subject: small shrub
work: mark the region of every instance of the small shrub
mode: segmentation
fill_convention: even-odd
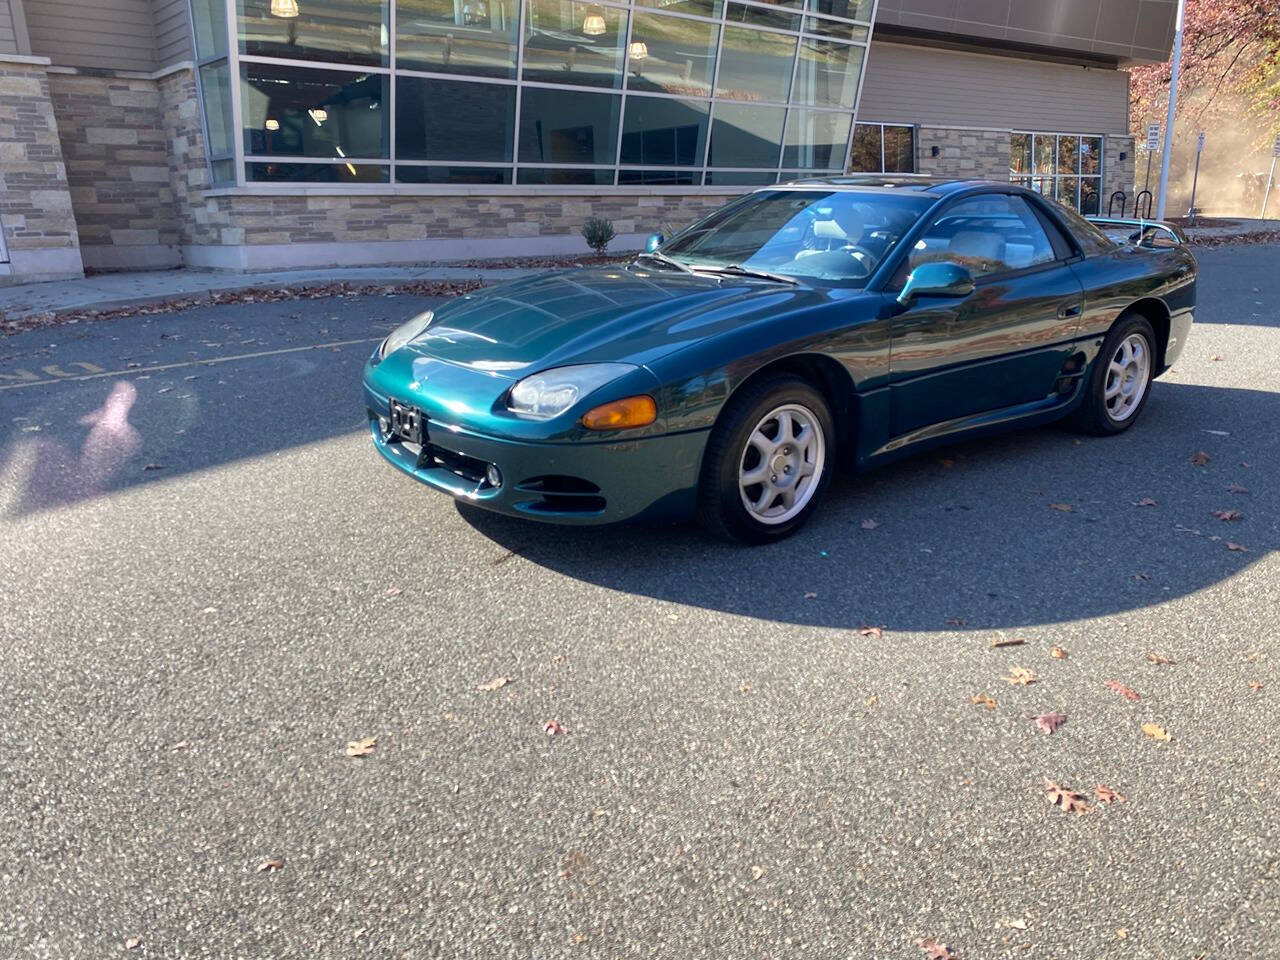
[[[604,254],[609,243],[617,235],[611,220],[595,217],[587,219],[581,230],[581,234],[590,248],[600,255]]]

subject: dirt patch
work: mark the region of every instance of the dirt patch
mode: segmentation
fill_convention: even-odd
[[[387,284],[370,284],[342,282],[320,285],[236,291],[218,291],[132,306],[99,310],[95,309],[39,314],[13,319],[0,318],[0,334],[10,335],[30,330],[95,321],[105,321],[169,313],[211,305],[262,303],[358,296],[397,295],[404,294],[435,297],[452,297],[480,288],[483,284],[477,280],[460,281],[410,281]]]

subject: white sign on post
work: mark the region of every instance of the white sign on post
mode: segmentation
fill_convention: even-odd
[[[1147,151],[1152,152],[1158,151],[1161,147],[1162,134],[1161,125],[1157,123],[1153,124],[1149,124],[1147,128],[1147,136],[1146,147]]]
[[[1273,145],[1273,151],[1272,155],[1274,159],[1280,157],[1280,136],[1277,137]]]
[[[1197,145],[1197,153],[1201,153],[1203,151],[1205,143],[1205,132],[1200,132],[1198,136]]]

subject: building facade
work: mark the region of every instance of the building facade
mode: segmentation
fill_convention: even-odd
[[[518,0],[0,0],[0,283],[73,277],[91,271],[189,266],[229,269],[400,263],[585,250],[578,228],[591,215],[613,219],[623,249],[654,231],[670,232],[755,185],[852,169],[1018,180],[1084,212],[1105,211],[1111,193],[1134,191],[1126,65],[1168,57],[1176,0]]]

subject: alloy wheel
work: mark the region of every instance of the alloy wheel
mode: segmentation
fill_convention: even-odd
[[[1104,391],[1104,399],[1108,415],[1114,422],[1123,422],[1132,416],[1142,401],[1149,384],[1151,368],[1150,348],[1147,340],[1141,333],[1131,333],[1119,344],[1109,363]]]
[[[825,465],[826,441],[819,419],[813,411],[799,404],[791,403],[778,406],[761,418],[749,436],[739,466],[739,489],[742,502],[753,518],[762,523],[772,525],[785,523],[803,511],[819,487]]]

